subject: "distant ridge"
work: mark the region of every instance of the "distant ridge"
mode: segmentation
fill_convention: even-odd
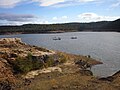
[[[108,22],[110,23],[106,25],[103,27],[112,31],[113,29],[119,31],[120,33],[120,19],[117,19],[117,20],[110,22]]]
[[[26,24],[19,26],[0,26],[0,34],[11,34],[15,33],[13,34],[18,33],[51,33],[64,32],[79,31],[107,31],[120,32],[120,19],[118,19],[114,21],[102,21],[98,22],[84,23],[79,23],[75,22],[71,23],[55,24]]]

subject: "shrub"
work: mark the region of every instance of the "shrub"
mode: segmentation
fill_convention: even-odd
[[[25,57],[17,57],[15,61],[12,62],[13,68],[16,73],[26,73],[32,70],[41,69],[39,68],[49,67],[57,65],[55,61],[57,58],[58,64],[63,63],[64,63],[68,60],[68,56],[64,54],[61,53],[54,55],[47,56],[47,58],[45,57],[44,56],[43,60],[39,59],[39,58],[34,56],[30,53],[27,53],[29,54]]]
[[[26,58],[31,61],[32,61],[32,56],[34,56],[30,53],[28,53]]]
[[[69,58],[66,54],[60,53],[58,53],[59,57],[59,62],[61,63],[65,63]]]
[[[53,54],[52,56],[49,56],[46,61],[45,66],[46,64],[46,67],[54,66],[55,62],[54,64],[55,61],[54,60]]]
[[[64,63],[70,58],[65,54],[63,53],[58,53],[54,55],[50,55],[47,59],[45,65],[47,67],[53,66]]]
[[[32,63],[32,70],[34,70],[39,69],[44,67],[44,63],[41,61],[37,60],[33,60]]]
[[[32,56],[33,55],[29,53],[27,56],[28,57],[22,58],[24,57],[17,57],[15,61],[12,62],[14,71],[17,73],[26,73],[32,70],[37,70],[35,69],[43,68],[44,64],[43,62],[37,59],[35,60],[33,60]]]
[[[32,62],[29,60],[25,58],[19,57],[18,58],[17,56],[16,61],[13,62],[13,70],[14,68],[15,72],[20,73],[25,73],[31,70],[32,68]]]

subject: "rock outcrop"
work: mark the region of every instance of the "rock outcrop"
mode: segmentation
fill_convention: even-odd
[[[21,38],[1,38],[0,41],[1,44],[12,43],[16,44],[17,43],[22,43],[22,42]]]
[[[11,58],[13,57],[14,59],[14,56],[19,56],[23,57],[27,56],[28,52],[29,53],[33,54],[33,56],[48,55],[56,53],[50,50],[48,50],[44,48],[33,46],[27,45],[27,44],[22,42],[20,38],[1,38],[0,41],[0,53],[6,53],[10,59]]]
[[[19,38],[1,38],[0,41],[0,87],[3,87],[3,88],[7,86],[5,85],[10,86],[9,85],[9,84],[13,84],[16,83],[17,80],[14,74],[13,66],[12,66],[11,62],[15,60],[16,60],[17,57],[25,57],[30,53],[35,57],[40,57],[46,55],[50,55],[55,53],[54,51],[48,50],[47,49],[35,46],[31,46],[26,44],[27,43],[21,42],[23,41]],[[6,83],[8,84],[4,85]],[[1,90],[1,88],[0,89]]]
[[[15,82],[15,78],[13,74],[12,69],[9,64],[8,64],[6,60],[4,60],[0,59],[0,81],[7,81],[15,83],[13,82]]]

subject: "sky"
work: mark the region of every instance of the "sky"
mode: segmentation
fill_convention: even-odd
[[[112,21],[117,19],[120,18],[120,0],[0,0],[0,25],[13,25],[32,24],[51,24],[61,23],[78,22],[87,22],[106,21]]]

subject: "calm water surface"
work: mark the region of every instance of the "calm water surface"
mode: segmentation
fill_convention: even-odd
[[[120,70],[120,33],[114,32],[69,32],[71,33],[67,33],[51,34],[29,34],[11,35],[0,35],[0,38],[7,37],[15,37],[22,38],[23,41],[29,44],[34,45],[45,47],[49,49],[58,50],[75,54],[87,55],[91,55],[93,58],[98,59],[104,63],[105,64],[99,65],[92,67],[92,72],[93,70],[94,75],[99,76],[106,76],[111,75],[119,70]],[[54,37],[61,37],[61,40],[53,40]],[[71,39],[72,36],[76,36],[78,38],[76,39]]]

